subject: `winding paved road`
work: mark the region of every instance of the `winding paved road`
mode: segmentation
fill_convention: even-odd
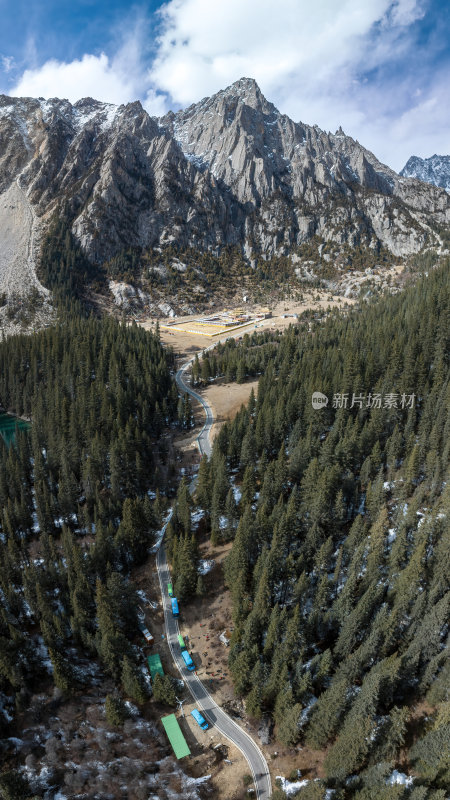
[[[157,552],[156,562],[161,592],[167,640],[173,659],[192,697],[208,721],[240,750],[246,759],[253,776],[257,800],[269,800],[272,792],[270,774],[265,757],[253,739],[219,707],[195,673],[188,671],[181,657],[178,641],[179,627],[177,618],[172,615],[170,599],[167,592],[167,585],[170,580],[170,574],[163,541]],[[184,375],[194,359],[191,359],[179,369],[176,375],[176,382],[181,391],[189,394],[201,403],[205,411],[206,417],[205,423],[197,438],[198,446],[201,454],[211,455],[209,435],[214,419],[211,408],[208,403],[185,382]],[[195,477],[191,484],[191,492],[195,489]]]
[[[186,392],[198,401],[202,405],[205,412],[205,422],[196,440],[199,448],[200,453],[203,457],[204,453],[209,457],[211,454],[211,445],[209,436],[214,420],[212,409],[204,398],[198,393],[193,390],[189,384],[185,381],[184,376],[186,372],[192,364],[195,359],[191,359],[178,370],[175,376],[177,385],[181,392]],[[204,351],[211,349],[214,345],[208,348]]]

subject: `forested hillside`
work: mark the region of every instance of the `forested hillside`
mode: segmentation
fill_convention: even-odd
[[[67,693],[89,682],[91,673],[82,657],[96,658],[125,695],[141,702],[147,696],[138,663],[139,651],[130,644],[138,633],[136,596],[128,577],[131,568],[145,559],[161,521],[156,491],[165,481],[165,437],[176,412],[178,396],[170,374],[172,352],[164,351],[156,337],[134,326],[127,327],[113,320],[76,317],[32,336],[13,337],[0,344],[0,402],[5,409],[31,419],[31,431],[16,433],[16,442],[8,448],[0,439],[0,729],[5,733],[14,714],[25,710],[31,693],[47,682],[50,671],[55,686]],[[120,700],[110,709],[111,718],[120,718]]]
[[[251,717],[274,716],[276,737],[285,744],[303,743],[315,749],[326,748],[327,785],[336,789],[335,798],[404,798],[444,800],[449,782],[449,675],[446,645],[450,607],[449,574],[450,559],[448,470],[450,441],[449,344],[449,263],[403,293],[351,312],[346,318],[333,317],[310,331],[297,325],[271,343],[258,334],[208,353],[208,364],[194,365],[194,379],[208,381],[208,374],[261,374],[256,398],[217,435],[211,462],[202,461],[196,500],[206,514],[213,542],[234,539],[226,565],[226,579],[232,595],[234,628],[229,660],[235,687]],[[386,781],[395,766],[415,776],[413,785],[391,785]],[[330,400],[318,410],[312,407],[312,392],[323,392]],[[314,797],[324,797],[325,787],[310,787]],[[414,714],[420,700],[427,712]],[[183,539],[183,523],[178,518],[179,540]]]

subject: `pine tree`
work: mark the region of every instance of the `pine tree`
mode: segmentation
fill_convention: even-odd
[[[202,358],[201,367],[201,380],[204,385],[208,384],[210,380],[211,374],[210,362],[208,356],[204,354]]]
[[[162,676],[156,673],[153,683],[153,697],[159,702],[174,707],[176,704],[176,696],[173,681],[169,675]]]
[[[117,625],[117,617],[114,611],[114,604],[107,588],[102,584],[100,580],[97,580],[96,600],[98,629],[96,636],[96,644],[98,653],[106,668],[111,675],[116,679],[120,678],[123,658],[130,653],[130,648],[128,640],[124,634]]]
[[[348,703],[347,694],[348,687],[345,680],[335,678],[328,689],[321,695],[313,710],[306,734],[306,741],[309,746],[315,749],[323,747],[332,736],[334,736],[339,727],[340,721]]]
[[[209,463],[206,455],[204,455],[200,463],[196,488],[196,502],[204,509],[206,514],[208,514],[210,510],[211,499],[212,493]]]
[[[73,668],[68,660],[59,652],[57,652],[50,648],[49,653],[53,668],[53,680],[56,687],[66,693],[71,693],[77,686],[78,682]]]
[[[126,707],[124,703],[118,694],[110,694],[106,696],[105,708],[106,718],[109,725],[116,727],[120,727],[124,722],[128,715]]]
[[[279,739],[284,745],[289,746],[295,745],[299,738],[299,720],[302,708],[300,704],[294,703],[292,691],[286,685],[279,693],[275,704],[274,715],[277,726],[277,735]]]
[[[256,489],[256,483],[254,467],[249,464],[245,469],[245,470],[241,487],[241,502],[243,506],[252,504],[253,502]]]
[[[122,661],[122,665],[121,680],[124,693],[129,697],[139,703],[144,703],[148,698],[148,692],[141,672],[128,656],[125,655]]]

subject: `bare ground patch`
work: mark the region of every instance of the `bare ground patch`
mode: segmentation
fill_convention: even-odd
[[[257,331],[268,330],[282,330],[297,322],[297,316],[308,310],[319,311],[325,311],[329,308],[342,308],[353,305],[356,301],[352,298],[344,298],[325,290],[321,289],[312,291],[306,290],[301,301],[297,300],[287,300],[279,301],[271,307],[272,317],[247,326],[233,333],[228,332],[212,337],[178,330],[174,328],[173,330],[161,329],[160,334],[161,341],[165,344],[172,347],[181,360],[185,360],[204,350],[211,345],[225,340],[232,335],[240,336]],[[150,316],[138,322],[147,330],[154,330],[158,318]],[[178,322],[192,322],[199,314],[175,318]],[[261,311],[262,306],[249,304],[245,311],[257,313]],[[173,317],[160,319],[160,323],[174,322]]]
[[[39,245],[40,223],[21,185],[18,177],[0,197],[0,296],[5,297],[0,304],[0,338],[20,331],[32,325],[37,329],[52,320],[52,311],[49,291],[43,287],[36,275],[36,261]],[[30,309],[24,307],[33,304],[27,302],[32,296],[35,309],[30,320]]]
[[[258,379],[248,381],[242,384],[234,383],[227,383],[222,379],[218,379],[199,392],[212,407],[215,421],[212,427],[210,436],[213,441],[221,427],[225,422],[234,418],[242,406],[248,403],[252,389],[257,393]]]

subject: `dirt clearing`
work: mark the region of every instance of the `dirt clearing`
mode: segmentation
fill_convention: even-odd
[[[349,307],[356,302],[353,298],[344,298],[324,290],[304,291],[303,297],[301,301],[282,300],[271,307],[272,316],[268,318],[241,328],[234,332],[229,331],[213,337],[174,329],[161,328],[160,337],[162,342],[173,347],[176,354],[184,360],[202,351],[211,345],[225,340],[231,336],[243,336],[248,333],[265,330],[283,330],[291,324],[297,324],[297,317],[307,310],[322,311],[333,308],[342,308]],[[148,330],[154,330],[156,325],[156,317],[149,317],[138,323]],[[176,321],[180,323],[192,323],[199,315],[177,317]],[[249,304],[245,311],[257,314],[261,312],[262,306]],[[174,318],[162,318],[160,324],[174,323]]]
[[[226,383],[221,379],[217,379],[215,382],[200,392],[212,408],[215,420],[210,435],[211,441],[213,441],[225,421],[233,419],[243,404],[246,405],[250,397],[252,388],[256,396],[258,384],[258,380],[252,380],[242,384],[232,383]]]

